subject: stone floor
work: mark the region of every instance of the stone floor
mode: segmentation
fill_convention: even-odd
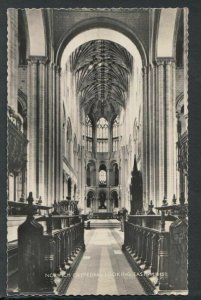
[[[141,295],[145,293],[138,280],[135,273],[132,270],[121,250],[121,247],[123,243],[123,232],[121,232],[119,228],[97,228],[89,230],[85,230],[85,240],[86,250],[80,263],[75,273],[74,274],[66,295],[130,295]]]

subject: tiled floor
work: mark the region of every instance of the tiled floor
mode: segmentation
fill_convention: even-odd
[[[119,228],[102,228],[98,229],[85,230],[85,240],[86,250],[82,259],[74,275],[69,287],[66,295],[109,295],[126,295],[130,294],[135,295],[145,294],[144,291],[121,250],[121,247],[123,243],[123,234]]]

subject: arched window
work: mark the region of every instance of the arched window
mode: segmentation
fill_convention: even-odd
[[[86,179],[87,186],[91,186],[96,185],[96,170],[95,163],[92,161],[90,161],[87,165],[86,175],[87,181]]]
[[[86,120],[86,137],[87,147],[87,151],[93,152],[92,151],[93,136],[92,134],[92,123],[89,117],[87,115]]]
[[[92,203],[95,197],[93,192],[91,191],[89,191],[87,195],[87,208],[90,208],[92,205]]]
[[[70,177],[68,180],[68,198],[69,196],[71,200],[71,190],[72,186],[71,188],[72,182]]]
[[[105,165],[101,165],[99,169],[99,185],[102,186],[106,186],[107,184],[107,176],[106,167]]]
[[[116,164],[114,164],[114,185],[117,186],[119,185],[119,172],[118,165]]]
[[[108,152],[108,123],[106,119],[104,118],[100,118],[97,123],[97,152]]]
[[[110,185],[113,186],[118,186],[119,184],[119,168],[117,163],[116,162],[112,162],[110,172]]]
[[[111,198],[113,202],[113,206],[114,208],[118,208],[119,204],[118,206],[118,195],[116,191],[112,191],[111,196]]]
[[[113,152],[118,150],[118,146],[119,134],[119,117],[117,116],[113,123],[112,132],[112,146]]]
[[[87,168],[87,186],[91,186],[91,177],[90,170],[90,166],[88,163]]]

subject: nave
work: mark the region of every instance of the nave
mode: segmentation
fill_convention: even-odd
[[[67,291],[66,295],[120,295],[145,294],[145,293],[131,267],[128,263],[121,249],[123,242],[123,232],[120,231],[120,223],[118,228],[97,228],[86,231],[85,240],[86,250],[78,267],[73,276],[73,278]],[[108,222],[106,219],[105,221],[106,225]]]
[[[143,290],[136,277],[131,279],[126,275],[88,278],[86,271],[89,267],[98,274],[134,270],[142,272],[147,293],[185,293],[187,288],[188,160],[188,87],[187,64],[188,12],[186,8],[149,9],[12,9],[8,9],[8,109],[7,113],[8,131],[8,294],[56,294],[61,295],[66,293],[77,294],[93,293],[142,294]],[[78,278],[78,273],[85,273],[84,279]],[[75,274],[70,285],[68,279]],[[116,224],[121,224],[120,228],[115,228]]]

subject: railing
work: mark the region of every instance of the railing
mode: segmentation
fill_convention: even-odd
[[[158,289],[161,290],[187,290],[187,231],[186,208],[184,205],[173,206],[178,209],[179,213],[178,217],[169,215],[167,210],[172,209],[172,206],[168,206],[160,208],[162,212],[161,216],[131,216],[125,223],[125,231],[123,248],[130,263],[133,264],[135,269],[143,273],[141,279],[146,281],[145,285],[149,286],[151,293]],[[160,229],[154,229],[144,225],[156,224],[154,222],[158,221],[158,217],[160,217],[160,222],[161,226]],[[170,226],[166,226],[165,223],[171,222]]]
[[[36,220],[33,216],[34,212],[34,207],[29,198],[29,203],[27,213],[28,214],[27,219],[18,229],[18,258],[19,280],[19,292],[25,294],[42,294],[46,293],[51,294],[63,294],[66,290],[71,278],[73,271],[80,259],[82,254],[85,249],[84,240],[84,225],[79,216],[53,215],[45,216],[41,217]]]
[[[114,219],[114,214],[111,212],[92,212],[94,213],[90,213],[89,216],[90,219]]]
[[[128,218],[128,222],[133,224],[158,230],[162,229],[161,228],[161,216],[159,215],[129,215]],[[169,230],[169,227],[171,223],[177,219],[177,217],[172,215],[166,215],[165,218],[165,230]]]
[[[158,242],[160,238],[160,232],[156,230],[132,224],[128,222],[125,222],[125,239],[124,244],[125,246],[129,246],[133,254],[133,256],[135,260],[142,264],[144,264],[144,270],[150,268],[151,273],[156,273],[158,269]]]

